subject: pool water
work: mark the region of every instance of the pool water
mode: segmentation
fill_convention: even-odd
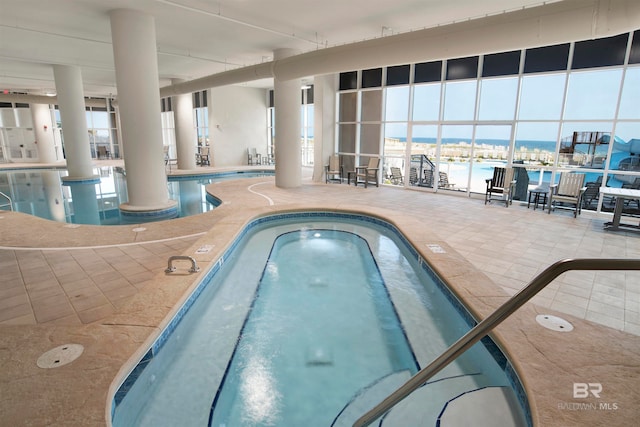
[[[120,214],[119,206],[128,201],[125,176],[116,168],[108,167],[94,168],[94,174],[99,176],[99,183],[63,183],[61,178],[68,175],[67,170],[53,169],[44,169],[12,170],[0,172],[0,191],[11,197],[14,211],[20,212],[55,221],[78,224],[109,225],[129,224],[131,220]],[[205,185],[231,179],[272,176],[274,171],[255,171],[247,172],[239,171],[192,176],[169,176],[167,185],[169,199],[178,201],[178,218],[208,212],[218,206],[220,202],[206,193]],[[135,223],[151,221],[158,218],[142,219],[136,216]]]
[[[472,319],[406,241],[386,223],[357,215],[318,213],[304,213],[261,219],[249,225],[223,256],[224,263],[217,263],[130,375],[121,384],[112,401],[113,426],[198,425],[224,426],[351,425],[357,418],[408,379],[418,369],[425,366],[472,327]],[[423,412],[428,425],[434,425],[447,403],[464,393],[488,387],[514,388],[523,408],[518,418],[526,420],[526,397],[507,359],[489,339],[475,345],[421,388],[419,401],[408,406]],[[389,419],[405,416],[390,411]]]
[[[417,365],[366,241],[355,234],[335,230],[316,229],[289,232],[276,239],[257,291],[256,296],[224,380],[214,402],[210,426],[257,425],[286,425],[329,426],[345,404],[361,389],[382,377],[404,369],[416,373]]]

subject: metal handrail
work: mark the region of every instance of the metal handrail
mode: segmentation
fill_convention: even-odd
[[[364,427],[369,425],[418,388],[486,335],[530,299],[562,273],[571,270],[640,270],[640,259],[567,259],[554,263],[537,276],[526,286],[463,336],[427,366],[421,370],[400,387],[372,409],[355,421],[353,427]]]
[[[12,201],[10,197],[1,191],[0,192],[0,196],[2,196],[8,200],[8,203],[2,204],[1,203],[0,208],[2,208],[8,206],[10,207],[11,211],[13,211]]]

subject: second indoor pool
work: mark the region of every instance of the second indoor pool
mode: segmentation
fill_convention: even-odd
[[[94,168],[94,173],[99,176],[99,183],[63,183],[61,178],[68,175],[67,170],[57,169],[27,169],[0,171],[0,191],[12,198],[13,210],[54,221],[78,224],[109,225],[119,225],[131,223],[120,213],[119,206],[128,200],[126,182],[121,169],[109,167]],[[178,176],[168,176],[169,199],[178,201],[178,217],[190,216],[210,211],[219,205],[219,201],[206,194],[205,186],[212,183],[233,179],[267,176],[273,176],[273,170],[251,170],[213,173],[200,175]],[[142,218],[136,217],[135,223],[143,222]]]
[[[318,212],[266,216],[250,223],[207,275],[114,394],[111,411],[114,426],[198,425],[221,426],[347,426],[439,355],[475,324],[468,312],[394,226],[378,219],[358,215]],[[457,405],[450,404],[458,398],[497,389],[510,399],[512,425],[530,425],[526,395],[509,361],[490,339],[483,339],[385,416],[383,426],[414,425],[409,420],[421,420],[419,425],[434,425]]]

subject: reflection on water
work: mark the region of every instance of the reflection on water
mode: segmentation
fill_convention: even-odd
[[[59,222],[101,225],[118,225],[130,223],[120,213],[119,205],[128,201],[126,180],[121,171],[110,167],[94,168],[94,173],[100,177],[100,182],[80,183],[62,182],[61,178],[68,175],[67,170],[17,170],[0,172],[0,190],[11,197],[14,211],[20,212]],[[191,177],[170,177],[167,184],[169,198],[178,202],[178,217],[192,216],[212,210],[219,204],[214,198],[207,198],[205,186],[214,182],[245,177],[270,176],[274,171],[256,171],[248,173],[232,173],[203,175]],[[153,220],[136,218],[135,223]]]

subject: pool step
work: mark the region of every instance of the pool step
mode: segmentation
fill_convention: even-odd
[[[478,389],[465,391],[449,400],[442,406],[442,399],[434,399],[432,391],[425,387],[417,390],[394,408],[385,416],[380,426],[387,427],[414,425],[433,425],[437,427],[456,427],[460,426],[489,427],[523,427],[527,425],[514,392],[510,387],[496,386],[491,386]],[[434,407],[440,404],[440,410]]]
[[[517,397],[510,387],[488,387],[481,389],[464,393],[448,402],[438,419],[437,427],[467,426],[471,425],[479,427],[491,427],[495,426],[512,427],[518,427],[528,425],[522,414]]]
[[[417,389],[388,412],[380,425],[386,427],[416,425],[435,426],[442,411],[449,401],[466,392],[488,385],[488,380],[483,374],[475,374],[457,375],[434,380]],[[472,423],[467,425],[476,425]]]
[[[485,426],[518,427],[527,425],[515,394],[510,387],[493,386],[488,378],[479,372],[475,374],[457,375],[434,380],[419,388],[389,411],[381,420],[376,421],[373,425],[383,427],[404,427],[410,425],[425,425],[441,427],[454,427],[471,425],[481,427]],[[332,426],[352,426],[353,422],[411,378],[408,371],[400,371],[384,377],[364,388],[346,405],[333,422]]]
[[[411,373],[407,370],[391,373],[366,387],[356,394],[337,416],[331,426],[340,427],[352,426],[357,419],[411,378]]]

